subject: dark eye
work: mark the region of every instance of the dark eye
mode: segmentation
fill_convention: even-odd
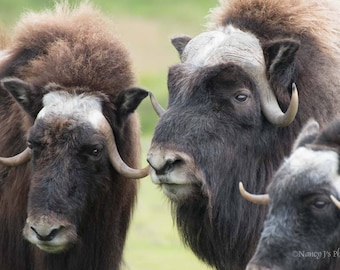
[[[90,150],[92,151],[89,153],[93,156],[95,156],[95,157],[99,155],[100,151],[98,148],[94,148]]]
[[[87,155],[94,157],[98,157],[100,154],[102,150],[102,147],[101,146],[96,144],[97,145],[91,145],[85,146],[85,153],[87,153]]]
[[[328,205],[329,203],[330,202],[320,199],[318,199],[313,202],[313,207],[317,208],[318,209],[322,209]]]
[[[244,102],[248,100],[248,95],[244,94],[239,94],[235,96],[235,99],[239,102]]]

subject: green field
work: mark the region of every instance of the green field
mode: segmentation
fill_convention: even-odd
[[[166,79],[168,67],[178,62],[177,51],[171,46],[170,38],[174,36],[184,34],[193,36],[204,30],[204,26],[207,21],[206,17],[210,9],[217,5],[217,0],[106,0],[95,0],[94,3],[108,16],[113,20],[115,30],[130,51],[136,75],[136,85],[146,88],[152,91],[162,104],[166,107],[167,99]],[[149,178],[141,179],[138,202],[131,226],[125,251],[126,270],[163,270],[184,269],[207,270],[210,269],[203,264],[180,242],[177,231],[171,217],[169,204],[163,194],[151,182]],[[5,25],[9,32],[22,13],[28,10],[40,10],[53,5],[53,0],[0,0],[0,22]],[[141,119],[142,128],[143,160],[146,154],[157,119],[156,115],[150,107],[148,100],[144,100],[138,111]],[[80,1],[69,1],[75,3]]]

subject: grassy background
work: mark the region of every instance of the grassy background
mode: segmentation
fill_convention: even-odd
[[[167,104],[167,94],[166,81],[168,67],[178,62],[177,52],[170,43],[170,37],[183,34],[194,36],[203,30],[209,10],[217,5],[217,0],[106,0],[92,0],[107,16],[113,19],[115,30],[130,51],[136,75],[136,85],[146,88],[152,91],[163,106]],[[126,269],[131,270],[162,270],[185,269],[206,270],[210,269],[196,258],[189,249],[184,247],[179,238],[176,228],[172,221],[169,204],[162,193],[151,182],[149,178],[141,180],[139,197],[137,206],[129,232],[125,253]],[[38,11],[53,6],[53,0],[0,0],[0,24],[4,24],[10,33],[13,26],[23,12],[30,10]],[[157,122],[157,118],[150,105],[148,100],[145,100],[138,109],[142,125],[142,142],[144,157],[150,144],[152,133]],[[79,2],[70,0],[71,3]]]

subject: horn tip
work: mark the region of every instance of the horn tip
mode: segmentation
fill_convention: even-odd
[[[336,207],[340,209],[340,202],[338,201],[339,200],[334,197],[336,196],[330,195],[330,197],[332,201],[335,205]]]
[[[292,91],[297,91],[297,87],[295,82],[293,82],[292,85]]]
[[[292,96],[294,96],[294,98],[298,99],[298,92],[297,88],[296,83],[292,83]]]
[[[244,187],[243,183],[240,181],[239,184],[239,190],[241,194],[241,195],[243,198],[247,198],[247,192]]]

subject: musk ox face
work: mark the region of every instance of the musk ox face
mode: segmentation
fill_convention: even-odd
[[[94,212],[101,198],[114,194],[112,181],[120,174],[126,178],[143,176],[138,173],[146,174],[140,170],[135,170],[127,166],[121,159],[118,153],[113,133],[122,129],[129,114],[133,112],[143,98],[147,95],[146,91],[139,89],[131,89],[123,92],[118,96],[115,104],[109,103],[105,95],[96,92],[84,94],[80,89],[71,90],[54,84],[49,84],[44,88],[42,101],[32,99],[33,86],[23,81],[13,78],[1,80],[2,87],[11,93],[15,98],[35,119],[34,123],[28,134],[28,147],[21,155],[26,156],[19,162],[17,157],[5,159],[0,158],[6,165],[15,166],[31,160],[32,168],[28,198],[27,218],[23,233],[24,237],[30,242],[48,253],[64,252],[82,240],[84,229],[89,222],[88,218],[89,214]],[[110,119],[114,126],[113,131],[103,112],[104,110],[109,111]],[[36,109],[41,101],[41,108],[35,116]],[[127,169],[126,175],[121,171]]]
[[[226,159],[226,155],[233,156],[237,153],[242,152],[253,143],[253,139],[249,140],[248,136],[240,143],[240,138],[235,138],[235,134],[241,134],[245,128],[255,135],[260,135],[259,130],[261,115],[258,96],[250,79],[243,70],[233,65],[214,66],[208,71],[204,69],[197,69],[188,79],[187,68],[182,65],[171,67],[169,74],[169,108],[161,118],[156,129],[148,159],[153,168],[151,174],[153,182],[160,185],[167,196],[173,201],[183,201],[195,194],[202,192],[208,195],[205,189],[208,179],[217,179],[225,177],[219,173],[218,165],[224,168],[231,166],[238,166],[231,161]],[[213,187],[213,182],[208,184]]]
[[[203,33],[192,39],[183,36],[172,41],[180,55],[181,63],[170,68],[168,76],[169,103],[156,128],[148,158],[149,163],[154,168],[151,172],[152,181],[160,186],[166,195],[174,202],[182,202],[199,194],[205,196],[218,193],[222,182],[224,178],[233,181],[238,174],[243,175],[245,168],[255,168],[261,161],[256,160],[270,142],[270,127],[268,121],[275,125],[282,126],[287,125],[294,119],[297,107],[297,100],[293,100],[286,113],[282,113],[267,77],[267,73],[271,73],[272,78],[283,77],[278,84],[288,94],[291,90],[292,78],[283,71],[283,67],[289,70],[288,74],[294,69],[291,65],[298,45],[295,41],[286,40],[274,42],[264,50],[256,37],[233,27],[229,26],[219,30]],[[286,110],[288,106],[281,104]],[[280,74],[275,70],[279,68]],[[298,94],[293,90],[294,95]]]
[[[81,237],[81,224],[87,222],[85,214],[91,209],[91,205],[95,203],[99,196],[105,196],[110,186],[110,164],[106,147],[105,137],[86,120],[68,117],[53,116],[49,115],[37,120],[30,132],[28,142],[32,152],[32,158],[33,168],[28,203],[28,215],[24,231],[25,238],[47,252],[56,252],[63,251],[78,241],[78,233]]]
[[[340,239],[340,212],[333,202],[330,196],[339,197],[339,184],[340,184],[338,151],[331,145],[322,145],[327,134],[327,129],[314,141],[316,134],[311,133],[311,125],[316,125],[310,121],[296,144],[297,148],[278,170],[268,190],[270,200],[268,213],[256,252],[246,270],[259,269],[298,270],[332,269],[338,256],[338,247]],[[339,124],[337,124],[337,134],[339,134]]]

